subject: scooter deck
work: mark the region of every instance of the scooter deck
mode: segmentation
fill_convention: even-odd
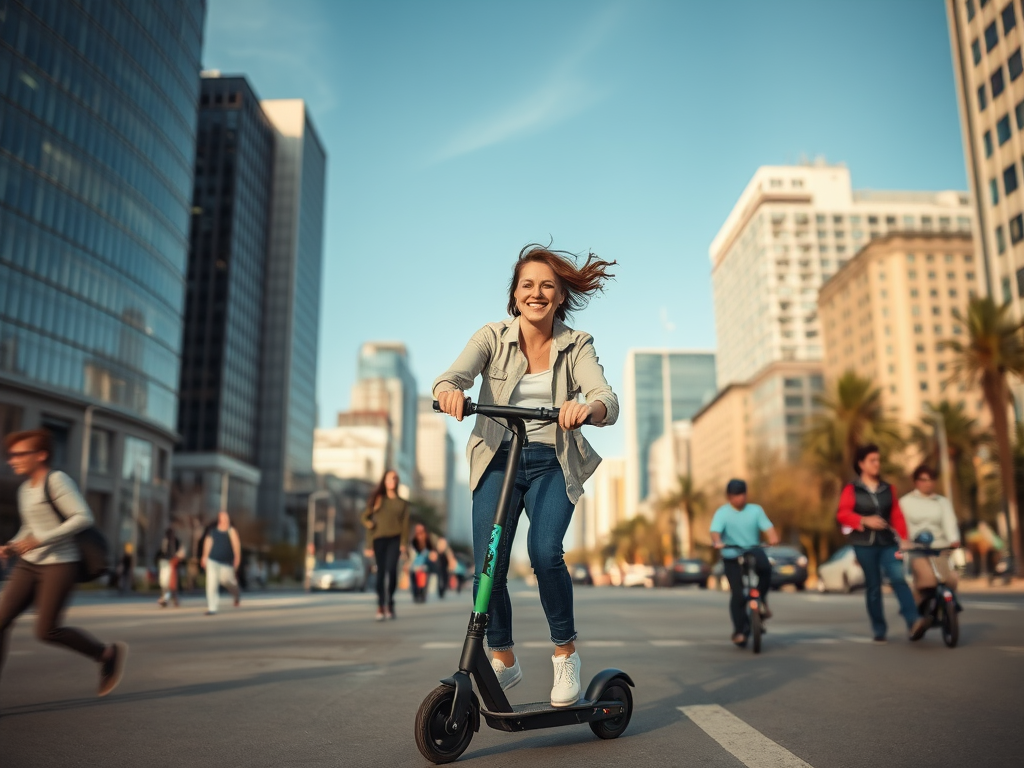
[[[481,714],[491,728],[512,732],[530,730],[591,722],[616,718],[625,713],[626,708],[623,702],[617,700],[593,701],[582,699],[575,704],[563,707],[554,707],[548,702],[537,702],[512,705],[512,712],[492,712],[481,708]]]

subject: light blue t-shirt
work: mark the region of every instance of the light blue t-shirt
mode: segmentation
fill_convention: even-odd
[[[737,510],[730,504],[726,504],[717,509],[711,522],[710,531],[721,535],[723,543],[735,546],[726,546],[722,551],[722,557],[726,559],[738,558],[743,549],[759,545],[761,541],[761,533],[774,527],[761,505],[747,503],[743,510]]]

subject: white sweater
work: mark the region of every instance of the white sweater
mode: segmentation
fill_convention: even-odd
[[[18,503],[22,526],[12,541],[16,541],[32,535],[41,543],[39,547],[24,554],[23,558],[29,563],[45,565],[68,562],[76,562],[81,558],[73,535],[93,524],[93,516],[72,479],[65,472],[55,471],[48,476],[50,498],[67,520],[62,521],[47,501],[42,482],[34,488],[28,480],[19,487]]]
[[[937,494],[926,496],[915,490],[900,498],[899,504],[907,524],[908,535],[911,542],[920,532],[929,531],[934,535],[933,547],[938,548],[948,547],[952,542],[961,540],[955,512],[948,498]]]

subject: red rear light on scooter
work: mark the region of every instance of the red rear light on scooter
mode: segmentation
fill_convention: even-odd
[[[951,603],[953,601],[953,597],[952,593],[948,592],[947,592],[945,593],[944,594],[944,599],[947,603]]]
[[[759,591],[758,589],[751,589],[750,592],[750,596],[753,598],[757,598],[760,596]]]

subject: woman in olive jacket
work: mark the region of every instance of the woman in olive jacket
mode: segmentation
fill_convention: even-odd
[[[362,516],[362,521],[367,530],[366,556],[375,556],[377,568],[377,585],[378,605],[376,621],[395,618],[394,595],[396,589],[399,558],[405,556],[409,530],[409,503],[398,496],[399,476],[395,470],[387,470],[370,498],[368,506]]]
[[[522,453],[502,547],[497,557],[486,639],[493,653],[492,665],[503,689],[511,688],[523,678],[519,662],[513,651],[512,608],[506,584],[509,555],[519,518],[524,509],[529,518],[528,549],[553,644],[554,685],[551,694],[552,706],[569,706],[579,699],[580,658],[575,649],[572,582],[563,558],[563,540],[584,483],[601,461],[578,428],[588,420],[597,427],[615,423],[619,404],[604,376],[590,335],[565,326],[566,313],[582,309],[611,275],[606,269],[614,264],[590,255],[580,268],[569,255],[534,244],[523,249],[514,267],[507,308],[510,319],[486,325],[475,333],[450,369],[437,378],[432,389],[443,411],[461,421],[464,413],[464,394],[481,375],[480,403],[561,409],[558,423],[527,422],[528,443]],[[477,418],[469,443],[470,483],[473,493],[474,549],[477,575],[482,571],[507,460],[509,433],[496,421]]]

